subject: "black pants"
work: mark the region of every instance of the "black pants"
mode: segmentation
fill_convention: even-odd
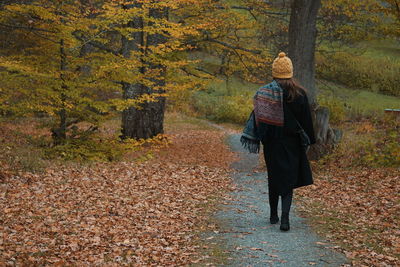
[[[271,215],[278,215],[277,209],[278,207],[279,197],[279,193],[276,192],[273,187],[269,185],[268,189],[269,193],[269,202],[271,211]],[[293,189],[292,189],[285,195],[281,196],[282,206],[281,205],[282,213],[282,214],[287,213],[287,215],[290,211],[291,206],[292,202],[293,193]]]

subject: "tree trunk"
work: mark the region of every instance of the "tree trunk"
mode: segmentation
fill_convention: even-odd
[[[155,136],[164,132],[163,126],[164,120],[165,105],[166,101],[164,96],[159,96],[156,102],[146,102],[142,104],[140,109],[132,107],[123,111],[122,118],[122,138],[132,138],[136,139],[143,138],[150,138]],[[146,65],[149,70],[156,69],[160,71],[159,78],[151,80],[154,82],[153,88],[149,88],[141,84],[124,84],[124,99],[134,99],[139,97],[143,94],[164,93],[165,81],[164,79],[166,70],[165,67],[160,65],[149,62],[145,62],[143,60],[142,64]],[[126,45],[124,56],[129,56],[129,51],[134,50],[138,51],[144,44],[144,33],[141,31],[133,34],[133,40],[123,40]],[[166,37],[160,34],[149,34],[147,37],[147,45],[151,46],[155,46],[166,42]],[[168,11],[165,9],[151,9],[148,16],[158,19],[168,18]],[[143,28],[143,21],[139,18],[135,18],[132,22],[130,26],[137,28]],[[144,67],[140,69],[141,74],[146,74],[146,70]]]
[[[321,4],[321,0],[292,0],[290,21],[289,28],[289,55],[293,62],[295,76],[304,87],[307,88],[310,102],[312,106],[316,103],[315,69],[315,51],[317,32],[316,25],[317,15]]]
[[[59,120],[60,118],[59,127],[50,129],[52,130],[53,143],[56,145],[62,144],[66,139],[67,125],[67,114],[65,106],[66,97],[65,92],[67,90],[67,86],[65,84],[65,77],[64,72],[66,71],[67,67],[66,55],[65,50],[64,40],[62,38],[59,43],[60,47],[59,52],[60,50],[60,78],[62,83],[61,86],[60,90],[61,106],[59,112],[58,110]]]
[[[317,159],[329,152],[335,144],[339,142],[342,134],[341,131],[332,129],[329,124],[329,110],[325,107],[317,107],[315,77],[315,50],[317,34],[316,21],[319,8],[321,4],[321,0],[292,0],[290,21],[289,28],[289,55],[293,62],[295,78],[307,89],[310,102],[313,112],[315,134],[316,132],[317,143],[310,148],[309,155],[310,159]]]
[[[84,57],[91,53],[95,51],[94,47],[89,43],[84,43],[86,44],[83,44],[80,50],[80,54],[79,55],[80,57]],[[79,65],[78,69],[84,77],[85,76],[89,76],[91,72],[91,68],[90,65],[84,64],[80,66]]]

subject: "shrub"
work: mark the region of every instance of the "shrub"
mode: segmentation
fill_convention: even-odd
[[[242,95],[226,96],[216,96],[212,94],[204,92],[199,92],[193,96],[193,103],[195,111],[208,119],[220,122],[228,122],[240,124],[244,124],[248,118],[249,115],[252,109],[252,93],[248,92],[244,92]]]
[[[120,145],[115,142],[111,141],[105,142],[99,140],[89,139],[85,140],[81,139],[70,139],[63,144],[53,147],[45,149],[45,154],[47,158],[51,159],[60,158],[64,160],[71,160],[83,162],[86,161],[114,161],[121,158],[123,154],[123,150]]]
[[[371,168],[378,167],[400,167],[400,120],[386,115],[378,119],[363,119],[363,121],[344,123],[345,133],[342,140],[332,153],[325,156],[319,161],[319,165],[322,166],[327,163],[334,163],[342,168],[363,167]]]
[[[400,121],[392,116],[386,116],[385,121],[378,124],[378,128],[379,127],[383,129],[377,131],[373,139],[362,143],[362,147],[359,151],[361,155],[363,161],[370,166],[377,166],[396,167],[400,166]]]
[[[349,87],[356,89],[378,92],[389,95],[400,96],[400,76],[398,75],[400,72],[400,63],[389,58],[369,58],[355,55],[343,52],[341,53],[330,54],[329,57],[317,53],[317,73],[321,78],[343,84]]]
[[[64,144],[52,147],[45,148],[45,156],[49,159],[53,159],[57,158],[65,160],[70,160],[82,162],[93,161],[107,162],[120,160],[126,153],[140,150],[145,146],[156,148],[170,144],[168,140],[164,135],[160,134],[153,138],[149,139],[139,139],[141,140],[128,139],[121,142],[118,138],[110,139],[102,139],[91,136],[87,138],[82,138],[68,139]]]

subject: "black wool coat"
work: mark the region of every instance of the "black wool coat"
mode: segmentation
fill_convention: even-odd
[[[268,125],[264,130],[262,141],[264,148],[264,157],[266,162],[268,174],[268,181],[270,188],[281,195],[285,195],[292,189],[304,186],[311,185],[313,181],[312,173],[305,149],[300,144],[300,140],[295,131],[297,127],[295,117],[309,137],[312,145],[315,143],[314,131],[309,103],[306,93],[290,102],[288,102],[288,96],[287,91],[283,88],[283,95],[284,125],[283,127]]]

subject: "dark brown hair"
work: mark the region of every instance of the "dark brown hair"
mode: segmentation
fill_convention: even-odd
[[[281,87],[288,92],[288,101],[291,102],[297,97],[305,94],[306,93],[306,89],[302,86],[300,85],[296,79],[292,78],[284,79],[278,78],[274,78],[274,80],[278,82]]]

